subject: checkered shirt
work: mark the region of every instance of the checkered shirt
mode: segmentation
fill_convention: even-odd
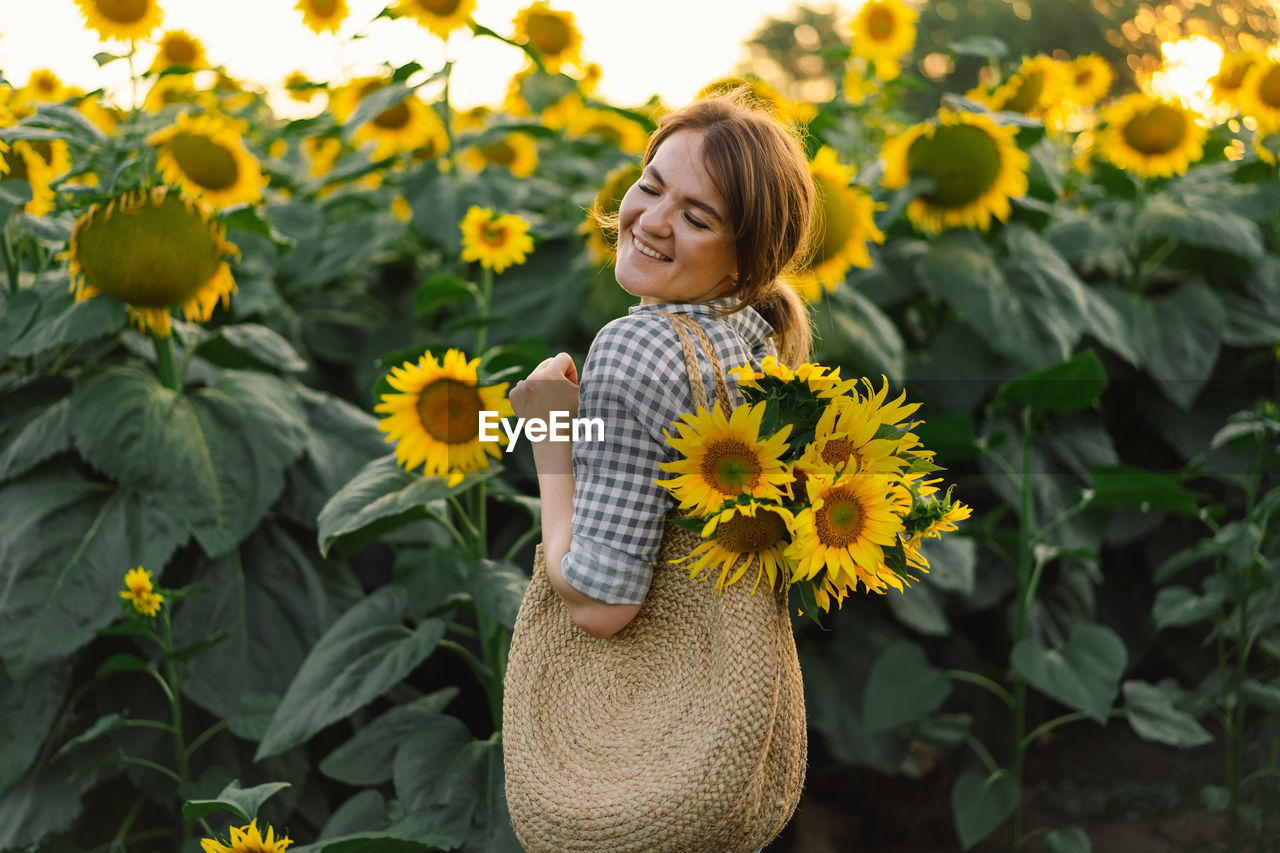
[[[748,362],[758,372],[761,358],[777,353],[770,338],[774,329],[751,307],[722,318],[715,318],[713,308],[737,305],[735,297],[721,297],[702,304],[637,305],[629,308],[628,315],[611,321],[595,337],[580,375],[579,419],[599,418],[604,421],[603,441],[574,441],[571,454],[575,486],[570,548],[560,565],[565,582],[589,597],[609,604],[640,604],[646,597],[664,528],[664,515],[677,505],[670,493],[653,481],[671,477],[657,466],[680,457],[665,441],[664,427],[676,436],[675,421],[694,410],[682,350],[672,323],[657,312],[682,313],[697,321],[711,340],[735,405],[745,402],[728,370]],[[715,384],[711,366],[694,340],[709,400],[715,400]]]

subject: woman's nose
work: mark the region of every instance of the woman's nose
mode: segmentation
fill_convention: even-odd
[[[637,221],[642,231],[663,237],[668,234],[670,230],[669,220],[670,210],[664,199],[659,199],[653,201],[640,212]]]

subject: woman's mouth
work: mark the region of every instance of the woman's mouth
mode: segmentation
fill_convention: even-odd
[[[634,248],[644,256],[660,261],[671,262],[671,258],[644,244],[636,237],[633,234],[632,239]]]

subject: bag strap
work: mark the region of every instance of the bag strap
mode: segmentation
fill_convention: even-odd
[[[716,385],[717,399],[725,416],[730,416],[733,406],[722,368],[709,338],[706,333],[696,321],[684,315],[662,312],[658,312],[671,323],[680,341],[688,374],[690,391],[695,409],[700,406],[710,411],[711,407],[709,402],[698,361],[695,347],[689,337],[690,332],[699,343],[711,366]]]

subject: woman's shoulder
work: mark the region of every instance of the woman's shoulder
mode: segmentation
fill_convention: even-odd
[[[683,361],[678,337],[670,321],[659,311],[637,311],[612,320],[598,332],[588,352],[588,362],[598,370],[619,368],[631,371],[638,367],[663,368]]]

